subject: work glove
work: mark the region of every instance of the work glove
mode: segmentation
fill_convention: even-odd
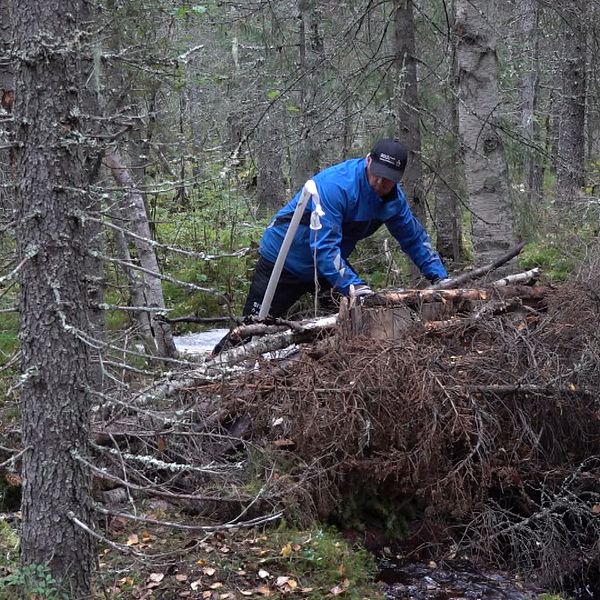
[[[431,281],[432,286],[442,289],[451,281],[451,278],[446,277],[446,278],[437,277]]]
[[[359,285],[353,286],[353,294],[351,289],[350,295],[359,298],[363,298],[370,295],[374,294],[373,290],[369,286],[365,284],[361,284]]]

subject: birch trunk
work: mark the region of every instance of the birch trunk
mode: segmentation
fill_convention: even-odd
[[[476,263],[480,264],[491,261],[497,255],[515,244],[515,238],[506,163],[501,140],[495,127],[496,113],[500,105],[498,89],[498,64],[496,51],[495,10],[496,0],[457,0],[455,30],[458,37],[457,51],[459,74],[459,126],[464,148],[466,180],[472,217],[472,237]]]
[[[127,196],[127,212],[132,228],[132,232],[148,241],[134,238],[135,245],[140,266],[154,273],[160,274],[158,262],[154,248],[150,242],[151,238],[150,228],[143,198],[125,164],[116,149],[112,148],[105,153],[105,163],[110,170],[116,182],[123,187]],[[156,313],[148,315],[153,344],[152,352],[162,357],[173,357],[177,354],[170,326],[158,319]],[[142,288],[141,296],[145,299],[144,306],[151,308],[166,308],[160,278],[144,273],[141,278]],[[143,326],[141,331],[147,331],[147,327]]]
[[[73,453],[87,454],[91,407],[90,389],[92,384],[90,349],[83,339],[90,331],[87,288],[84,269],[89,239],[83,215],[88,204],[87,188],[85,132],[78,116],[83,113],[79,84],[82,49],[83,14],[87,14],[85,0],[11,0],[11,5],[18,61],[16,65],[18,97],[15,104],[16,134],[19,144],[15,190],[17,248],[19,259],[30,257],[20,275],[21,348],[22,358],[22,440],[25,451],[23,463],[21,557],[23,565],[46,564],[68,596],[74,598],[91,598],[93,562],[95,555],[93,538],[68,519],[71,513],[84,523],[92,525],[91,476]]]

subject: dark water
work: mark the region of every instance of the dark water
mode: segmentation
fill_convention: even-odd
[[[382,561],[379,578],[386,586],[386,597],[391,600],[522,600],[535,599],[545,591],[508,574],[487,572],[478,569],[466,561],[452,561],[421,563],[396,563],[392,561]]]

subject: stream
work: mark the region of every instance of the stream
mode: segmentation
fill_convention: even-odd
[[[385,595],[390,600],[528,600],[537,598],[545,591],[508,574],[497,571],[481,570],[467,561],[457,560],[445,561],[439,564],[433,561],[426,563],[406,563],[400,564],[384,559],[380,564],[379,580],[386,584]]]

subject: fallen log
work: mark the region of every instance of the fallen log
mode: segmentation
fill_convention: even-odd
[[[539,286],[533,287],[521,285],[508,285],[491,288],[439,289],[430,288],[421,290],[382,291],[366,298],[364,302],[364,306],[376,306],[398,304],[405,304],[409,306],[415,306],[425,302],[432,302],[439,301],[444,302],[467,301],[486,301],[493,298],[501,298],[505,299],[518,297],[524,300],[530,300],[539,301],[544,299],[553,289],[547,286]]]

